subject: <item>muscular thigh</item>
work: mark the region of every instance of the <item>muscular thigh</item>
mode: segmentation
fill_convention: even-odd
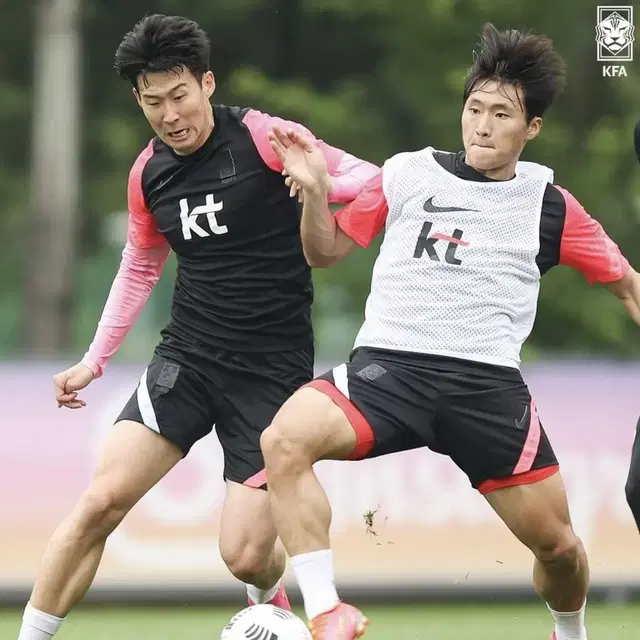
[[[539,548],[550,545],[572,526],[564,484],[559,472],[537,482],[496,489],[486,494],[486,499],[497,514],[520,541],[531,549]]]
[[[126,511],[130,508],[172,469],[182,457],[181,450],[162,436],[140,423],[127,420],[122,420],[113,427],[106,439],[88,492],[93,500],[101,501],[105,506],[116,508]]]
[[[436,421],[437,439],[443,453],[447,453],[468,477],[472,485],[484,493],[502,487],[534,482],[550,475],[557,469],[557,460],[540,420],[537,409],[518,370],[481,364],[469,363],[461,366],[459,371],[448,374],[446,389]]]
[[[218,417],[214,399],[216,392],[215,384],[202,373],[204,366],[196,366],[199,362],[190,365],[171,360],[156,354],[141,377],[137,388],[124,408],[117,421],[128,420],[143,424],[149,429],[175,445],[186,456],[193,445],[211,431]]]

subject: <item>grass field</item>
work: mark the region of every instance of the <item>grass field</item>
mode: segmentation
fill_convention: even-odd
[[[363,607],[372,621],[365,640],[548,640],[551,629],[550,619],[544,607],[538,604],[527,605],[497,604],[465,605],[427,605],[421,606],[375,606]],[[180,607],[157,608],[92,608],[84,607],[74,612],[54,640],[218,640],[220,631],[234,610],[227,608]],[[595,604],[588,609],[589,640],[637,640],[640,636],[640,605],[603,606]],[[21,611],[13,609],[0,610],[0,639],[16,640]]]

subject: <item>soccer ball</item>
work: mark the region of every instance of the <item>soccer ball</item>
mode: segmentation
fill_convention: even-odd
[[[311,634],[303,621],[291,612],[269,604],[258,604],[246,608],[234,615],[223,630],[220,640],[311,640]]]

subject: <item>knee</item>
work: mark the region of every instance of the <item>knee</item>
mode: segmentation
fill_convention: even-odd
[[[567,525],[559,530],[556,534],[543,537],[532,549],[537,559],[544,565],[566,566],[568,568],[576,566],[583,549],[582,544],[573,531],[571,527]]]
[[[130,506],[125,498],[117,493],[102,486],[91,486],[83,495],[76,508],[77,520],[77,526],[80,535],[106,538],[118,526],[129,510]]]
[[[220,546],[221,556],[227,567],[233,576],[239,580],[247,584],[254,584],[268,570],[269,562],[269,553],[258,546],[250,543],[236,543],[226,544],[221,541]]]
[[[290,421],[286,418],[276,416],[273,422],[261,435],[260,444],[265,461],[265,465],[270,473],[277,473],[289,469],[296,469],[303,468],[312,464],[310,452],[302,439],[296,436],[296,431],[292,426]]]

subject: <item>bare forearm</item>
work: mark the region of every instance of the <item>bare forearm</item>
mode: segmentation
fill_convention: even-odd
[[[622,301],[628,313],[635,322],[640,326],[640,283],[636,283],[629,295],[621,298]]]
[[[609,290],[620,299],[631,318],[640,326],[640,275],[631,266],[625,276],[619,280],[607,284]]]
[[[640,303],[636,300],[632,300],[634,301],[629,301],[625,302],[625,305],[629,314],[636,323],[636,324],[640,326]]]
[[[328,192],[326,187],[318,187],[304,190],[304,200],[301,224],[301,235],[305,256],[310,266],[326,266],[326,262],[334,254],[337,230],[337,225],[328,205]]]

